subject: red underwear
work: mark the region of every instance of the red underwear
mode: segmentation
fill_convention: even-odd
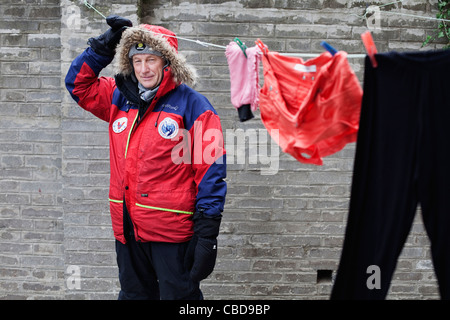
[[[361,86],[355,74],[348,63],[346,52],[340,51],[333,56],[327,51],[316,58],[305,61],[299,58],[283,56],[276,52],[271,52],[260,43],[263,54],[264,85],[260,93],[260,109],[262,122],[274,139],[274,130],[278,129],[279,144],[283,152],[288,153],[303,163],[323,165],[322,158],[337,152],[344,148],[346,144],[356,141],[359,124],[362,93]]]

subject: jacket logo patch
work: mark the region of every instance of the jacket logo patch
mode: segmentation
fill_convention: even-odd
[[[158,127],[158,131],[161,136],[162,137],[166,139],[171,139],[177,136],[179,129],[178,123],[174,120],[168,117],[161,121],[161,122]]]
[[[113,123],[112,128],[115,133],[120,133],[124,131],[127,127],[128,119],[125,117],[121,117],[123,118],[118,119]]]

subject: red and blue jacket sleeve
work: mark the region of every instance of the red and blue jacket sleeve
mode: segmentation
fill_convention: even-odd
[[[226,152],[224,146],[223,134],[219,116],[205,97],[199,95],[194,103],[196,106],[192,115],[191,119],[187,119],[188,130],[193,138],[192,155],[192,164],[194,172],[194,178],[197,186],[196,211],[202,211],[205,215],[215,216],[220,215],[224,208],[225,198],[227,190],[226,177]]]
[[[109,121],[113,93],[116,87],[114,79],[106,77],[98,77],[101,70],[111,63],[112,58],[100,55],[95,52],[89,47],[73,61],[69,69],[65,79],[65,84],[73,99],[77,102],[79,106],[105,121]]]

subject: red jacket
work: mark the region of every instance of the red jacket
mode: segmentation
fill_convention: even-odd
[[[109,198],[112,223],[115,237],[122,243],[126,243],[123,231],[123,203],[124,199],[134,227],[135,236],[138,241],[181,242],[190,240],[193,233],[192,215],[197,210],[203,210],[204,214],[217,215],[223,211],[226,191],[226,184],[224,180],[226,174],[225,151],[220,120],[216,112],[206,98],[186,85],[173,82],[172,67],[165,67],[163,80],[157,93],[143,118],[138,121],[138,104],[143,103],[133,90],[135,84],[129,77],[118,74],[115,79],[103,77],[98,78],[99,72],[111,62],[111,58],[98,55],[89,48],[73,61],[66,77],[66,85],[73,98],[83,108],[105,121],[109,122],[110,162],[111,169]]]

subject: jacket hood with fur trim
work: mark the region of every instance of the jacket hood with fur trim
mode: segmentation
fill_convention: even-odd
[[[178,42],[175,34],[169,30],[159,26],[145,24],[139,26],[127,28],[122,35],[121,40],[116,49],[116,72],[124,77],[129,77],[134,72],[128,55],[132,46],[138,43],[143,43],[153,48],[153,50],[161,52],[164,58],[169,61],[172,74],[174,81],[178,84],[184,83],[190,86],[195,86],[197,76],[196,71],[191,65],[187,64],[185,57],[178,52]]]

